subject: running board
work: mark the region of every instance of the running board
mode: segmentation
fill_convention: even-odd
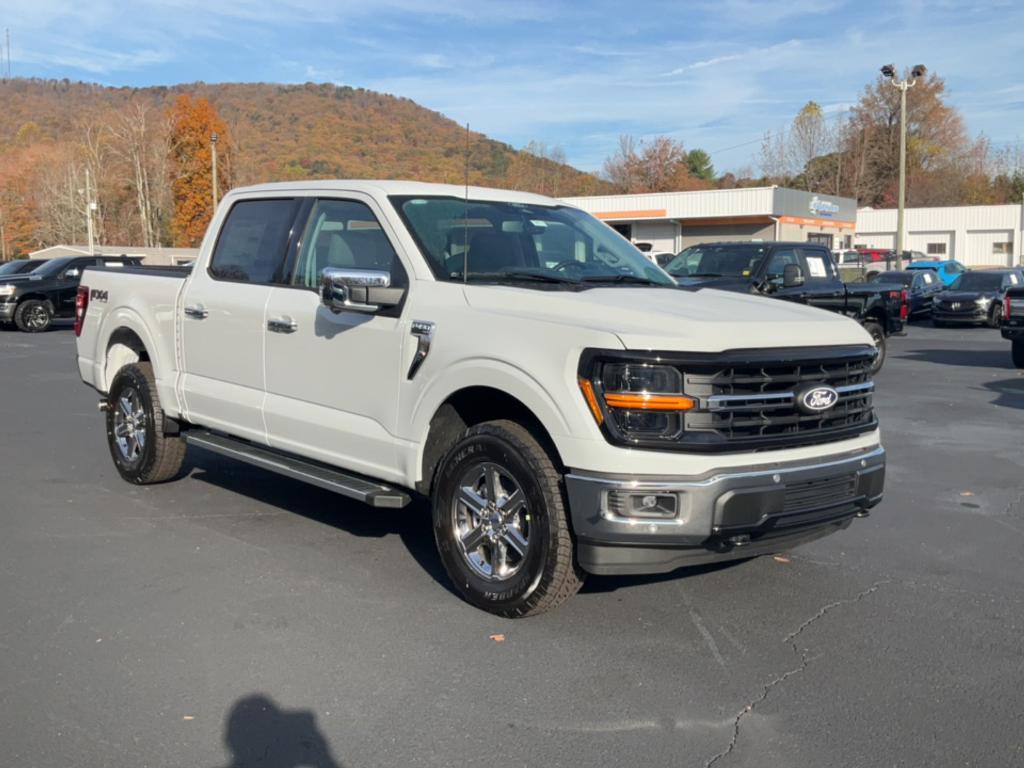
[[[250,443],[246,441],[207,431],[192,429],[184,434],[187,443],[295,479],[323,488],[378,508],[400,508],[406,506],[412,498],[403,491],[360,476]]]

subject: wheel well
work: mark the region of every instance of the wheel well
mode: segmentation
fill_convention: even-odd
[[[421,479],[417,484],[416,490],[426,495],[430,493],[439,462],[466,429],[484,422],[505,419],[516,422],[528,430],[548,452],[556,466],[561,467],[561,461],[554,443],[545,427],[532,411],[521,401],[505,392],[491,387],[475,386],[459,390],[448,397],[435,413],[431,420],[423,454]]]
[[[41,301],[48,304],[53,309],[53,304],[49,297],[44,294],[31,293],[22,296],[18,298],[18,304],[31,300]]]
[[[129,328],[121,327],[114,332],[108,341],[104,371],[105,381],[105,389],[109,391],[110,386],[121,368],[139,361],[149,361],[150,357],[145,345],[139,336]]]

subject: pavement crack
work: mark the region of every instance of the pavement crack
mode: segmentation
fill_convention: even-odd
[[[799,662],[798,666],[774,678],[764,685],[759,695],[745,705],[736,715],[733,721],[732,736],[727,746],[704,763],[704,768],[710,768],[733,752],[738,742],[743,721],[756,707],[768,698],[772,690],[793,676],[802,673],[814,659],[819,658],[809,656],[806,649],[798,648],[796,640],[810,626],[838,607],[858,602],[876,591],[882,586],[891,582],[890,577],[874,583],[851,598],[834,601],[824,606],[783,639],[783,643],[789,643]]]

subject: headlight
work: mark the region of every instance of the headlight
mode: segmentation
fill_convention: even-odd
[[[672,440],[678,438],[684,427],[683,414],[697,405],[693,399],[684,395],[682,374],[676,367],[642,362],[597,362],[588,376],[580,375],[579,384],[587,404],[599,425],[604,425],[616,437],[627,442],[641,440]]]
[[[0,297],[4,297],[13,295],[16,291],[16,286],[9,284],[0,285]]]

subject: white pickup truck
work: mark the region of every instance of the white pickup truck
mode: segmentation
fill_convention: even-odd
[[[513,618],[547,610],[576,593],[586,575],[665,572],[686,565],[769,553],[843,529],[882,499],[885,460],[872,403],[872,340],[854,320],[796,304],[712,289],[687,292],[606,225],[574,207],[532,194],[408,182],[320,181],[235,189],[221,202],[192,269],[88,269],[75,305],[78,363],[83,380],[101,393],[111,455],[122,478],[141,485],[176,477],[189,443],[382,507],[404,507],[416,493],[430,498],[437,546],[454,585],[472,605]]]

